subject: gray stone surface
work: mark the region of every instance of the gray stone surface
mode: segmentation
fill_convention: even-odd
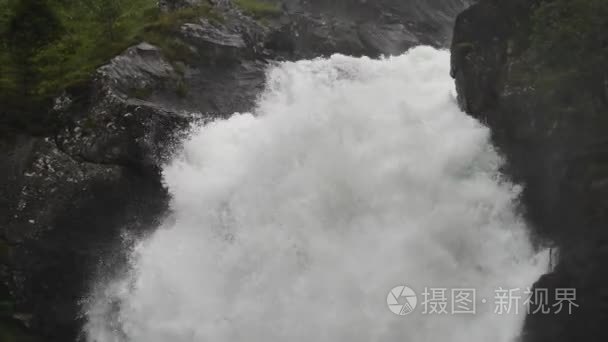
[[[98,70],[92,82],[58,97],[52,109],[40,115],[54,115],[60,124],[53,134],[34,137],[24,133],[0,141],[0,216],[1,224],[0,247],[6,246],[6,255],[0,258],[0,281],[9,288],[16,303],[15,318],[46,341],[76,341],[81,326],[80,301],[88,292],[92,279],[101,274],[108,276],[121,270],[125,260],[125,236],[138,236],[152,231],[167,209],[168,195],[161,182],[160,167],[177,147],[190,123],[252,109],[256,96],[264,87],[265,69],[270,61],[299,59],[341,53],[359,55],[397,54],[418,43],[446,46],[450,35],[452,19],[465,5],[461,0],[431,0],[327,1],[287,0],[280,2],[281,14],[262,20],[253,18],[228,0],[211,1],[222,18],[221,22],[199,17],[181,26],[171,37],[189,54],[177,60],[168,60],[166,51],[144,42],[128,49]],[[192,1],[159,1],[165,11],[192,5]]]

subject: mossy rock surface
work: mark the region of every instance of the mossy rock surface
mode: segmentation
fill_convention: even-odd
[[[277,3],[260,0],[235,0],[235,4],[243,10],[256,18],[260,19],[279,16],[281,13],[280,7]]]
[[[77,88],[90,81],[96,69],[129,47],[143,41],[147,41],[158,46],[168,60],[188,62],[193,59],[193,53],[175,34],[181,24],[203,17],[218,23],[224,19],[205,2],[196,6],[180,8],[169,12],[160,11],[156,0],[41,1],[41,5],[34,5],[39,0],[0,0],[0,103],[1,125],[6,126],[24,128],[32,126],[30,130],[47,130],[52,126],[46,121],[47,117],[38,117],[49,107],[53,99],[67,89]],[[41,37],[31,37],[26,33],[38,30],[46,34]],[[33,22],[21,28],[13,23]],[[27,11],[18,11],[27,2]]]

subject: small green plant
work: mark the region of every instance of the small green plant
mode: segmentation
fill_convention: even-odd
[[[142,39],[159,47],[164,57],[166,58],[174,65],[178,62],[182,62],[191,63],[195,61],[196,55],[194,51],[185,43],[179,38],[162,32],[154,31],[147,31],[142,35]]]
[[[179,61],[173,64],[174,71],[179,75],[183,77],[186,73],[186,66],[183,62],[179,62]]]
[[[82,127],[86,130],[92,131],[95,130],[98,125],[92,115],[87,115],[82,123]]]
[[[608,75],[608,12],[608,0],[545,0],[539,4],[532,17],[533,27],[531,46],[543,59],[542,63],[544,67],[570,79],[574,76],[584,83],[602,86]],[[558,77],[560,82],[567,81],[561,77]]]
[[[142,87],[140,88],[135,88],[129,89],[128,94],[131,97],[136,98],[141,100],[145,100],[149,98],[152,95],[153,89],[152,89],[148,87]]]
[[[281,12],[278,4],[264,1],[262,0],[235,0],[235,3],[244,11],[258,19],[279,16]]]
[[[205,2],[199,6],[183,8],[165,14],[158,9],[157,0],[77,0],[71,1],[49,0],[0,0],[0,110],[14,113],[14,119],[3,118],[9,121],[29,123],[35,121],[23,113],[41,113],[51,99],[65,89],[77,87],[89,81],[95,70],[128,47],[142,41],[147,41],[160,47],[166,58],[173,62],[189,62],[194,60],[194,52],[173,33],[185,22],[201,17],[220,22],[222,18]]]
[[[185,98],[188,94],[189,89],[188,88],[187,84],[183,81],[185,80],[180,79],[177,84],[176,88],[176,92],[177,96],[181,98]]]

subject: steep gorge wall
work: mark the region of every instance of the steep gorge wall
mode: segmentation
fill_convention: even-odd
[[[605,341],[608,335],[604,325],[608,315],[608,293],[606,289],[608,258],[608,172],[608,104],[605,100],[605,89],[597,88],[595,84],[575,82],[551,82],[557,73],[564,70],[549,70],[541,67],[545,59],[556,56],[543,55],[532,43],[534,11],[539,1],[516,0],[512,1],[482,0],[465,11],[457,18],[452,46],[452,75],[456,81],[460,105],[466,112],[485,123],[492,129],[494,142],[508,160],[506,173],[525,186],[522,203],[538,243],[556,248],[560,253],[555,269],[537,282],[537,288],[549,288],[551,304],[555,304],[554,289],[559,288],[576,288],[578,308],[571,316],[564,312],[558,315],[529,315],[526,321],[524,341]],[[569,71],[579,72],[581,66],[571,65]]]

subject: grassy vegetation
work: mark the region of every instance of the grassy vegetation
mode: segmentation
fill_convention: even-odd
[[[186,62],[192,61],[194,54],[187,45],[171,33],[183,23],[196,18],[205,17],[210,20],[218,22],[222,22],[223,18],[208,5],[204,4],[199,6],[180,9],[173,12],[156,15],[154,19],[146,23],[141,29],[139,36],[135,36],[140,40],[144,40],[160,47],[166,58],[173,62],[181,61]]]
[[[153,21],[158,14],[153,1],[147,0],[118,1],[112,0],[96,0],[101,3],[105,2],[108,8],[94,4],[90,2],[67,2],[56,5],[55,9],[59,16],[63,30],[62,36],[31,56],[31,60],[41,78],[33,90],[33,95],[43,97],[56,95],[58,91],[88,79],[94,69],[104,63],[137,40],[143,28],[142,23]]]
[[[556,78],[556,82],[569,81],[573,78],[578,78],[579,82],[598,88],[603,88],[608,76],[608,0],[545,0],[540,3],[533,16],[533,26],[532,47],[537,51],[539,56],[543,56],[543,66],[553,71],[555,75],[562,75]],[[569,80],[564,80],[565,76]]]
[[[270,17],[278,16],[281,12],[278,4],[264,1],[262,0],[235,0],[234,2],[242,9],[249,14],[256,18],[260,19]]]
[[[90,78],[96,68],[105,63],[129,46],[144,40],[160,46],[163,52],[170,60],[187,62],[193,53],[171,33],[182,23],[194,18],[205,16],[215,20],[222,20],[207,4],[166,13],[160,13],[155,0],[0,0],[0,113],[12,107],[12,112],[22,113],[40,108],[65,89],[82,84]]]
[[[146,100],[150,97],[152,93],[152,89],[148,88],[133,88],[128,90],[128,94],[130,97],[142,100]]]
[[[178,82],[175,90],[178,97],[183,98],[185,98],[188,94],[189,90],[187,85],[186,84],[183,80],[178,81]]]
[[[166,58],[179,67],[192,62],[197,56],[174,32],[181,24],[197,17],[205,17],[217,21],[224,20],[203,0],[201,5],[164,13],[158,9],[157,0],[0,0],[0,131],[7,127],[43,132],[48,130],[51,123],[49,117],[41,117],[41,113],[45,113],[53,98],[66,89],[75,89],[86,84],[96,69],[128,47],[142,41],[147,41],[160,47]],[[235,4],[248,14],[258,19],[264,20],[280,14],[279,5],[271,0],[234,0]],[[178,94],[184,97],[187,91],[184,86],[178,86]],[[146,97],[146,90],[135,90],[139,97]],[[32,123],[38,126],[31,130]]]

